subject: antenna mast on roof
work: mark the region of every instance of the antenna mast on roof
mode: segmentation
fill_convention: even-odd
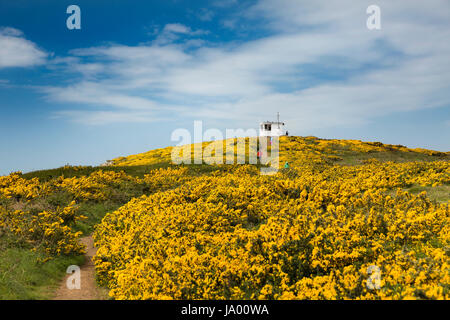
[[[280,127],[279,114],[279,112],[277,112],[277,120],[278,130]]]

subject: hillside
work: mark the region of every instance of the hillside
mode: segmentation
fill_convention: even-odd
[[[349,165],[362,164],[364,160],[371,159],[376,159],[383,162],[390,161],[398,162],[415,161],[425,161],[446,160],[450,160],[450,152],[445,153],[426,149],[411,149],[401,145],[395,145],[383,144],[379,142],[363,142],[359,140],[347,140],[321,139],[314,137],[306,137],[284,136],[280,138],[280,163],[288,162],[294,164],[302,164],[310,162],[322,162]],[[153,150],[139,154],[116,158],[110,161],[112,165],[119,166],[151,165],[171,162],[171,154],[173,147]],[[236,139],[224,140],[223,146],[223,150],[233,150],[232,147],[236,145]],[[205,141],[202,146],[203,149],[210,143]],[[246,147],[248,150],[248,139],[246,139]],[[194,145],[190,150],[194,151]],[[236,155],[236,149],[234,151]]]
[[[110,289],[110,296],[116,299],[382,299],[449,299],[450,183],[450,154],[422,149],[409,149],[403,146],[351,140],[326,140],[313,137],[282,137],[280,143],[280,163],[289,162],[290,167],[270,176],[259,175],[259,165],[172,165],[171,147],[114,159],[111,166],[90,167],[72,166],[26,173],[14,173],[0,178],[0,266],[3,274],[0,278],[0,298],[47,298],[52,296],[52,289],[63,276],[66,265],[79,263],[83,248],[77,241],[81,236],[93,233],[98,252],[94,258],[99,284]],[[382,275],[378,290],[366,285],[369,266],[378,266]],[[236,141],[227,140],[224,145],[236,146]]]

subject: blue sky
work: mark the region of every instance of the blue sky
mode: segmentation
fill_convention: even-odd
[[[274,0],[246,1],[174,1],[100,0],[79,1],[45,0],[0,1],[0,174],[56,167],[66,164],[96,165],[112,158],[175,144],[169,137],[176,128],[193,129],[193,120],[203,120],[205,128],[256,128],[260,121],[274,118],[278,110],[291,135],[312,135],[324,138],[343,138],[390,143],[446,151],[450,149],[450,3],[445,0],[415,1],[363,1],[340,0],[332,1]],[[81,7],[81,30],[68,30],[66,8],[73,3]],[[381,30],[368,30],[366,7],[375,3],[381,8]]]

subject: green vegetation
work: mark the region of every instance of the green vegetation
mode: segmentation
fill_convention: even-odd
[[[224,165],[218,166],[203,164],[181,165],[174,165],[168,162],[160,162],[162,163],[147,165],[121,166],[66,166],[54,169],[42,170],[34,171],[22,174],[22,177],[26,179],[38,178],[42,182],[43,182],[63,176],[67,178],[86,176],[97,171],[109,171],[120,172],[122,171],[129,175],[142,178],[146,174],[153,170],[161,168],[177,168],[185,166],[189,170],[190,174],[195,175],[203,174],[218,170],[227,170],[233,165]]]
[[[67,266],[72,265],[79,265],[83,263],[83,256],[74,257],[60,256],[45,262],[39,262],[45,258],[45,254],[31,251],[25,248],[17,248],[13,247],[7,248],[4,247],[0,249],[0,299],[4,300],[25,299],[48,299],[52,297],[54,290],[64,276]]]
[[[65,255],[50,257],[41,250],[33,251],[31,246],[15,237],[3,234],[0,227],[0,300],[11,299],[50,299],[56,287],[64,276],[66,268],[71,264],[79,265],[83,263],[84,256]],[[89,200],[81,201],[78,206],[78,212],[88,219],[79,221],[73,227],[74,231],[80,231],[85,235],[92,233],[94,226],[98,224],[107,212],[113,211],[125,204],[131,199],[146,194],[150,194],[153,190],[146,190],[145,186],[132,183],[115,186],[104,191],[108,196],[106,201]],[[71,167],[67,166],[54,169],[29,172],[21,176],[26,179],[38,178],[42,182],[50,181],[62,176],[67,178],[87,176],[100,170],[117,172],[124,171],[129,175],[141,178],[153,169],[172,167],[172,165],[166,164],[118,167]],[[37,213],[44,211],[53,211],[59,207],[67,207],[73,199],[73,195],[65,191],[51,193],[46,197],[30,200],[25,199],[15,200],[0,198],[0,206],[16,210],[22,210]],[[205,174],[218,169],[217,167],[205,165],[186,166],[192,176]],[[229,166],[223,166],[218,170],[228,170]]]
[[[154,169],[171,167],[172,165],[169,163],[161,163],[153,165],[144,165],[129,167],[131,166],[66,166],[58,168],[52,169],[34,171],[22,174],[25,179],[40,178],[38,179],[43,182],[62,176],[66,178],[79,177],[83,176],[87,176],[94,172],[101,170],[106,171],[111,171],[118,172],[123,171],[128,174],[134,176],[142,177],[149,172]]]
[[[450,200],[450,185],[446,184],[443,185],[435,186],[434,187],[430,186],[425,186],[414,185],[409,188],[405,190],[413,194],[418,194],[424,191],[426,192],[428,197],[433,200],[439,202],[444,203]]]

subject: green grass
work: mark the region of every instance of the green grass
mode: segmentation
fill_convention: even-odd
[[[172,164],[168,163],[161,163],[152,165],[130,166],[99,166],[95,167],[91,166],[75,167],[71,167],[67,166],[54,169],[40,170],[29,172],[23,174],[23,178],[29,179],[34,178],[39,178],[40,181],[46,181],[63,176],[66,178],[78,177],[83,176],[87,176],[96,171],[102,170],[105,171],[111,171],[118,172],[123,171],[128,174],[134,176],[142,177],[147,174],[152,170],[160,168],[165,168],[173,166]]]
[[[57,257],[44,263],[38,261],[39,257],[41,259],[45,257],[43,254],[31,251],[27,248],[8,248],[0,250],[0,300],[47,299],[51,298],[56,288],[65,274],[66,268],[70,265],[81,265],[84,261],[84,257],[80,256],[76,257]]]
[[[352,146],[348,144],[335,143],[330,145],[326,151],[321,151],[324,155],[331,156],[336,156],[340,158],[335,160],[336,163],[342,165],[360,165],[364,163],[364,160],[372,159],[376,159],[382,162],[398,162],[427,161],[434,161],[443,160],[450,161],[450,153],[440,152],[435,151],[431,155],[411,150],[398,149],[405,146],[399,146],[384,144],[377,142],[365,142],[365,144],[382,148],[379,151],[363,152],[352,149]],[[329,140],[327,139],[320,139],[316,137],[310,136],[308,137],[290,137],[290,141],[300,141],[306,143],[313,150],[320,140]]]
[[[77,231],[82,231],[86,235],[91,234],[93,231],[96,224],[100,223],[102,219],[106,214],[108,212],[114,211],[125,203],[116,203],[107,201],[100,203],[82,203],[80,206],[80,211],[83,215],[87,217],[87,219],[83,221],[79,221],[73,228]]]
[[[386,151],[367,153],[363,153],[351,151],[343,150],[338,150],[337,156],[341,157],[343,160],[338,161],[337,163],[343,165],[362,165],[364,160],[372,159],[376,159],[382,162],[403,162],[424,161],[450,160],[450,159],[447,155],[437,156],[432,156],[420,153],[414,152],[390,151]]]
[[[410,187],[405,190],[413,194],[418,194],[424,191],[426,192],[428,197],[433,200],[441,203],[445,203],[449,201],[450,199],[450,185],[442,185],[433,187],[429,186],[423,187],[424,186],[414,185]]]
[[[75,167],[64,167],[53,169],[34,171],[22,174],[22,177],[26,179],[38,178],[42,182],[63,176],[67,178],[87,176],[96,171],[102,170],[105,171],[111,171],[118,172],[123,171],[127,174],[132,176],[141,177],[153,170],[161,168],[167,168],[171,167],[178,168],[181,166],[168,163],[160,163],[158,164],[131,166],[103,166],[95,167],[91,166]],[[190,165],[185,165],[188,169],[191,175],[207,174],[213,171],[222,170],[227,170],[231,165],[219,165],[221,166],[202,164],[194,164]]]
[[[40,252],[33,252],[30,247],[18,243],[15,239],[4,234],[0,238],[0,300],[18,299],[23,300],[50,299],[66,273],[65,271],[69,265],[82,265],[84,261],[84,256],[57,256],[46,262],[39,262],[50,256]],[[127,201],[121,202],[106,201],[101,203],[91,202],[85,202],[80,204],[80,210],[88,219],[77,223],[74,227],[74,230],[81,231],[86,235],[92,233],[94,226],[99,223],[107,212],[115,210]],[[64,194],[57,194],[51,200],[55,206],[71,200],[66,198]]]

